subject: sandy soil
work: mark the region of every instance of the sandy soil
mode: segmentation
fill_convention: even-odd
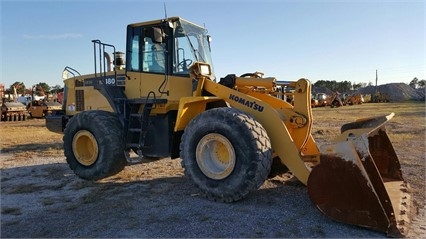
[[[266,181],[260,189],[242,201],[229,204],[213,202],[198,195],[198,191],[183,175],[179,160],[163,159],[155,161],[144,160],[136,164],[129,165],[120,173],[112,177],[96,182],[85,181],[76,177],[61,154],[61,136],[49,133],[43,126],[43,120],[1,123],[1,150],[0,160],[1,178],[1,237],[201,237],[296,237],[381,238],[387,236],[382,233],[333,221],[319,212],[310,201],[305,187],[288,173],[279,175]],[[408,237],[413,238],[426,238],[425,177],[425,126],[424,103],[417,108],[399,112],[401,116],[388,124],[388,131],[400,160],[405,179],[410,183],[413,189],[413,216]],[[339,126],[344,122],[349,122],[356,118],[380,112],[389,108],[397,109],[401,105],[379,104],[375,107],[364,105],[350,108],[346,107],[335,109],[326,108],[314,109],[314,138],[320,144],[339,134]],[[46,136],[36,137],[35,132],[45,132]],[[28,142],[16,138],[24,135]],[[357,115],[351,114],[356,109]],[[10,130],[18,134],[13,135]]]

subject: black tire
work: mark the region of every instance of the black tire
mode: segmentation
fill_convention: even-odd
[[[121,171],[125,166],[127,162],[125,158],[124,151],[123,131],[120,123],[117,114],[104,111],[93,110],[79,113],[70,119],[65,129],[63,138],[64,144],[64,153],[69,166],[75,173],[78,177],[88,180],[98,180],[115,174]]]
[[[331,108],[338,107],[340,107],[340,105],[339,101],[335,100],[331,103]]]
[[[251,192],[257,190],[267,178],[271,168],[272,160],[272,151],[269,138],[264,128],[253,118],[249,115],[233,108],[215,108],[202,113],[190,121],[182,136],[180,147],[180,156],[182,160],[182,164],[186,176],[190,178],[201,191],[202,195],[215,201],[226,202],[231,202],[239,200],[245,197]],[[209,137],[216,139],[209,141]],[[207,148],[216,150],[203,150]],[[204,149],[203,145],[208,145]],[[223,163],[224,168],[221,168]]]

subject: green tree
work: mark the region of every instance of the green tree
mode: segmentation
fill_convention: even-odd
[[[60,85],[56,85],[52,87],[51,88],[51,93],[57,93],[61,91],[63,87]]]
[[[313,85],[317,87],[322,87],[327,88],[331,90],[335,89],[336,81],[320,80],[318,81]]]
[[[22,82],[18,82],[18,81],[14,83],[10,86],[10,87],[8,91],[10,94],[14,94],[14,88],[16,88],[17,95],[18,94],[25,94],[25,90],[26,88],[24,83]]]
[[[332,91],[346,92],[347,91],[351,90],[352,85],[350,81],[344,81],[340,82],[324,80],[318,80],[314,85],[314,86],[319,87],[323,87],[327,88]]]
[[[352,87],[352,83],[349,81],[342,81],[344,82],[340,82],[336,83],[336,89],[332,91],[334,91],[345,92],[350,91]]]
[[[418,78],[417,77],[413,78],[413,80],[409,83],[409,87],[410,86],[415,89],[418,87]]]
[[[40,96],[43,95],[50,93],[50,87],[47,83],[42,82],[38,83],[35,87],[35,93]]]
[[[352,86],[353,90],[357,90],[363,87],[363,83],[359,83],[355,84],[355,82]]]
[[[421,88],[425,88],[426,86],[426,80],[424,79],[420,80],[418,82],[418,87]]]

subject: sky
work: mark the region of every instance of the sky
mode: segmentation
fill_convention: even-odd
[[[354,84],[363,83],[375,83],[377,69],[378,73],[378,84],[397,83],[409,83],[413,78],[426,79],[426,0],[389,1],[369,0],[299,0],[241,0],[191,1],[177,0],[173,1],[117,0],[80,0],[44,1],[0,0],[0,82],[7,87],[17,81],[22,82],[28,87],[43,82],[51,86],[63,85],[62,72],[65,66],[69,66],[84,74],[94,73],[93,46],[91,40],[96,39],[116,46],[117,51],[125,51],[126,26],[131,23],[160,19],[166,17],[177,16],[206,27],[212,37],[212,55],[215,73],[218,78],[231,74],[240,74],[259,71],[283,81],[293,81],[306,77],[314,83],[319,80],[342,81],[349,81]]]

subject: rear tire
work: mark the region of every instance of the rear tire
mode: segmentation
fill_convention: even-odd
[[[331,108],[338,107],[340,107],[340,104],[338,100],[334,100],[331,104]]]
[[[63,138],[64,142],[64,152],[67,161],[70,167],[78,177],[88,180],[98,180],[115,174],[119,172],[125,167],[126,162],[124,151],[123,131],[116,113],[94,110],[81,112],[70,119],[65,129]]]
[[[258,189],[267,178],[271,168],[272,160],[272,151],[270,141],[264,128],[251,116],[233,108],[227,108],[217,108],[205,111],[190,121],[183,134],[180,146],[180,155],[186,176],[190,178],[201,191],[202,195],[215,201],[228,202],[236,201],[246,197],[249,193]]]

